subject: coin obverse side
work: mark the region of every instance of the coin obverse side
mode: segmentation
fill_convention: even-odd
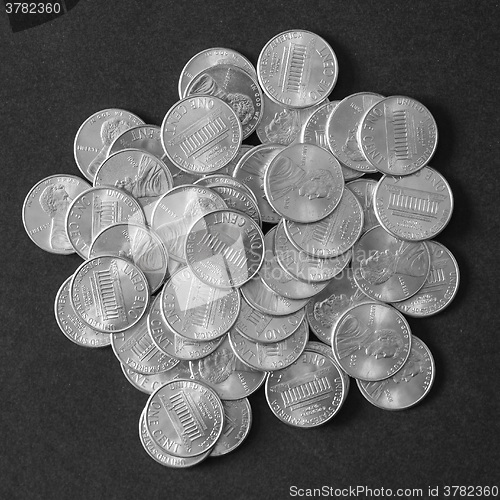
[[[377,181],[370,179],[357,179],[346,184],[346,186],[356,197],[360,203],[363,211],[363,226],[361,234],[363,234],[373,227],[380,224],[375,214],[374,205],[374,191],[377,185]]]

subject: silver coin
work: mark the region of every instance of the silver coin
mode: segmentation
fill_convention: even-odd
[[[339,411],[345,399],[347,390],[346,384],[340,368],[332,358],[313,348],[315,343],[308,343],[298,360],[286,368],[269,373],[265,387],[267,401],[273,413],[282,421],[293,426],[305,428],[315,427],[324,424],[333,418]]]
[[[424,242],[406,242],[390,234],[380,226],[376,226],[364,234],[356,244],[353,251],[353,270],[356,283],[364,293],[373,299],[385,302],[398,302],[409,298],[417,293],[424,286],[430,267],[430,261],[429,250]]]
[[[139,423],[139,437],[144,448],[148,455],[161,465],[174,468],[186,468],[198,464],[208,457],[212,450],[211,449],[204,453],[193,457],[180,458],[167,453],[156,444],[152,439],[147,430],[145,422],[145,413],[143,410]]]
[[[254,198],[253,193],[249,195],[247,190],[241,190],[235,187],[224,185],[214,185],[209,189],[211,189],[220,195],[230,210],[242,212],[244,214],[248,216],[255,222],[257,226],[262,227],[262,220],[258,205]]]
[[[186,89],[191,81],[199,74],[206,69],[220,64],[231,65],[241,68],[251,75],[256,78],[256,70],[250,61],[240,53],[234,50],[225,48],[210,48],[202,51],[195,55],[188,61],[182,70],[178,85],[179,98],[183,99]]]
[[[237,357],[246,364],[258,370],[269,371],[280,370],[290,365],[299,358],[303,351],[308,340],[308,328],[307,323],[304,319],[299,327],[290,337],[275,343],[267,343],[265,344],[254,342],[243,336],[234,328],[228,333],[229,341]]]
[[[107,157],[112,143],[121,133],[135,126],[144,125],[144,122],[137,116],[127,111],[119,109],[106,109],[97,112],[92,115],[82,124],[77,132],[74,143],[74,155],[76,163],[81,172],[88,180],[92,181],[97,170],[100,165]]]
[[[168,262],[168,254],[161,240],[152,229],[144,225],[132,223],[116,223],[102,230],[95,238],[89,249],[89,258],[105,255],[113,255],[127,258],[143,271],[148,281],[152,293],[156,292],[166,279]]]
[[[218,210],[205,215],[196,221],[190,229],[186,239],[186,260],[188,265],[197,278],[209,285],[219,288],[226,288],[239,287],[248,281],[260,270],[264,257],[264,237],[260,228],[248,215],[236,211],[226,210]]]
[[[249,189],[247,185],[234,178],[227,174],[220,174],[218,173],[205,176],[195,181],[193,184],[212,188],[215,186],[227,186],[234,187],[239,190],[249,194],[254,200],[257,205],[257,198],[253,192]],[[246,151],[247,153],[252,147]]]
[[[199,186],[189,185],[175,187],[159,199],[153,211],[152,220],[152,226],[155,230],[166,247],[170,258],[185,263],[186,259],[185,248],[187,235],[190,228],[198,218],[212,211],[227,208],[221,196],[210,189]]]
[[[296,300],[286,298],[272,291],[261,279],[259,274],[240,288],[242,295],[248,302],[251,306],[261,312],[276,316],[286,316],[294,313],[303,308],[307,303],[309,299]]]
[[[436,122],[427,108],[417,101],[408,97],[400,96],[390,96],[375,104],[366,113],[360,123],[357,138],[362,152],[370,164],[380,172],[391,175],[409,175],[425,166],[429,161],[436,149],[438,136]]]
[[[185,338],[172,330],[163,318],[161,306],[161,295],[157,295],[153,301],[151,307],[148,317],[148,329],[154,343],[160,351],[168,355],[181,360],[188,360],[199,359],[208,355],[212,352],[219,346],[223,339],[222,337],[206,342],[202,342]]]
[[[189,339],[207,341],[223,336],[232,326],[236,320],[240,310],[240,295],[236,289],[222,289],[213,287],[202,282],[187,268],[182,268],[172,275],[163,288],[161,302],[163,316],[169,326],[177,333]]]
[[[399,371],[391,377],[381,381],[369,382],[357,379],[358,386],[363,396],[371,403],[380,408],[388,410],[400,410],[409,408],[417,404],[430,392],[435,376],[435,364],[431,353],[426,344],[413,335],[410,355],[405,363]]]
[[[364,173],[377,171],[366,159],[360,149],[357,139],[357,132],[359,127],[360,121],[368,110],[375,104],[382,100],[383,96],[374,93],[362,92],[344,98],[330,115],[326,127],[326,131],[328,145],[331,151],[343,165],[350,168]]]
[[[211,452],[210,457],[216,457],[224,455],[234,450],[241,445],[248,435],[251,427],[252,419],[252,413],[250,404],[247,398],[233,401],[223,401],[224,415],[224,425],[222,433]]]
[[[435,241],[429,241],[425,243],[429,250],[430,256],[430,270],[423,287],[412,297],[406,300],[392,304],[395,308],[407,315],[415,317],[420,317],[433,315],[447,307],[456,295],[459,284],[459,270],[457,262],[451,252],[443,245]]]
[[[374,192],[374,208],[376,216],[382,227],[392,234],[405,240],[416,241],[433,238],[444,229],[451,217],[453,209],[453,197],[450,186],[441,174],[427,165],[411,175],[394,177],[385,175],[380,180]]]
[[[222,402],[213,389],[197,381],[181,379],[167,383],[150,396],[145,409],[145,419],[146,429],[155,444],[159,446],[161,450],[175,456],[186,458],[200,455],[212,449],[220,435],[223,427],[223,411]]]
[[[246,185],[255,194],[263,222],[273,223],[277,223],[281,218],[269,204],[265,194],[264,185],[264,174],[272,159],[285,147],[277,144],[264,144],[251,149],[243,156],[233,172],[233,177]]]
[[[354,280],[353,274],[351,268],[346,268],[328,283],[327,287],[314,297],[306,306],[306,313],[310,328],[319,339],[327,344],[331,345],[331,336],[338,319],[348,310],[355,305],[366,302],[371,300],[359,289]]]
[[[318,146],[311,144],[298,144],[287,147],[276,155],[270,163],[264,174],[264,187],[267,200],[276,212],[288,219],[296,222],[307,223],[315,222],[325,218],[334,211],[341,199],[344,188],[344,180],[340,164],[332,154]]]
[[[275,241],[275,253],[278,263],[284,270],[297,279],[309,283],[321,283],[331,279],[342,271],[349,263],[351,259],[352,252],[348,251],[334,258],[327,258],[313,257],[307,253],[294,247],[286,235],[284,228],[283,220],[276,226]]]
[[[77,253],[84,259],[88,258],[91,245],[95,237],[104,229],[113,224],[121,222],[134,222],[142,224],[146,223],[144,214],[140,205],[133,197],[117,188],[104,186],[89,189],[75,196],[68,210],[65,222],[66,231],[70,242]]]
[[[139,322],[145,313],[149,303],[150,293],[148,283],[142,271],[129,261],[120,257],[103,256],[90,259],[79,266],[72,278],[70,285],[70,295],[72,304],[77,314],[83,322],[98,331],[112,333],[124,331]]]
[[[275,36],[264,46],[258,58],[257,71],[259,81],[265,93],[273,100],[291,107],[298,108],[308,107],[321,101],[329,95],[336,83],[338,74],[338,65],[336,56],[333,50],[327,42],[316,34],[303,30],[289,30]]]
[[[326,287],[329,282],[313,283],[308,283],[297,279],[291,275],[279,265],[274,251],[276,227],[272,227],[267,233],[264,238],[265,248],[266,248],[264,262],[259,274],[263,282],[276,293],[285,297],[293,299],[304,299],[312,297],[318,293]]]
[[[149,224],[150,223],[154,206],[161,196],[173,188],[173,178],[168,168],[162,161],[152,154],[136,149],[127,149],[117,152],[108,157],[101,165],[94,176],[94,186],[114,186],[133,196],[140,203]]]
[[[57,323],[59,327],[68,339],[80,346],[94,348],[110,346],[111,340],[109,333],[103,333],[93,329],[81,321],[73,308],[70,297],[70,285],[71,277],[69,277],[61,286],[56,296],[54,310]]]
[[[180,169],[190,173],[199,174],[207,174],[217,171],[226,165],[237,155],[242,139],[242,129],[240,121],[232,108],[219,98],[210,96],[195,96],[186,98],[173,105],[165,116],[161,128],[161,136],[163,147],[169,159]]]
[[[69,175],[53,175],[38,182],[29,192],[24,201],[22,211],[22,219],[27,234],[34,243],[45,251],[58,254],[70,254],[75,252],[66,232],[65,220],[70,204],[74,198],[91,187],[87,182],[75,176]]]
[[[233,109],[241,123],[242,129],[242,139],[249,137],[255,129],[261,117],[262,111],[262,92],[255,78],[248,73],[237,66],[224,64],[220,64],[208,68],[199,73],[189,84],[184,97],[198,95],[210,95],[219,98],[225,102]]]
[[[241,144],[237,154],[231,161],[219,170],[218,169],[217,174],[212,175],[225,175],[232,176],[237,165],[239,161],[247,152],[251,150],[254,146],[246,144]],[[250,193],[251,191],[247,188]],[[205,185],[207,184],[202,184]]]
[[[284,230],[289,240],[297,249],[302,250],[312,256],[323,258],[333,258],[345,253],[353,246],[360,236],[363,226],[363,213],[360,203],[350,190],[344,190],[340,203],[330,215],[317,222],[306,224],[284,219]]]
[[[379,224],[379,223],[375,214],[373,199],[373,195],[377,182],[372,179],[359,179],[347,183],[346,186],[356,197],[360,203],[363,211],[363,221],[364,219],[362,234]]]
[[[161,159],[171,172],[173,178],[174,186],[188,185],[192,184],[203,176],[201,174],[197,174],[189,173],[179,169],[176,165],[173,164],[166,154],[163,155]]]
[[[376,381],[385,379],[394,375],[404,364],[409,356],[411,345],[411,333],[410,328],[403,315],[397,311],[390,305],[374,302],[355,305],[340,317],[335,326],[332,337],[332,347],[334,356],[348,376],[368,381]]]
[[[242,362],[236,355],[226,336],[218,348],[213,352],[204,358],[194,361],[189,361],[192,377],[197,380],[201,381],[213,388],[222,400],[237,400],[248,396],[260,388],[265,379],[266,373],[261,370],[253,368]]]
[[[125,149],[138,149],[151,154],[161,160],[165,153],[161,141],[161,130],[159,126],[153,125],[138,125],[122,132],[112,143],[109,150],[108,156]]]
[[[274,343],[285,339],[292,335],[298,328],[304,319],[305,313],[305,309],[303,308],[291,314],[284,316],[273,316],[269,314],[263,313],[253,308],[243,296],[241,303],[240,313],[233,327],[235,329],[245,337],[256,342],[263,343]]]

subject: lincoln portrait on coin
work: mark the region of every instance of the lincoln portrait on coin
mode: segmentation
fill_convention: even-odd
[[[201,378],[212,384],[221,384],[235,371],[255,371],[242,363],[230,349],[223,349],[225,348],[217,350],[213,353],[203,358],[198,361],[198,368]]]
[[[147,230],[141,230],[137,229],[133,234],[130,234],[130,246],[128,249],[119,251],[119,256],[127,258],[136,264],[142,271],[149,272],[160,270],[164,268],[165,264],[164,254],[159,247],[155,240],[148,234]]]
[[[353,130],[349,130],[347,139],[346,139],[345,143],[342,147],[342,151],[348,156],[351,161],[357,162],[366,161],[362,153],[359,148],[358,143],[356,139],[356,129],[351,129]]]
[[[363,295],[361,291],[357,290],[349,297],[345,294],[332,294],[324,300],[314,304],[313,313],[314,318],[324,327],[332,327],[341,314],[363,298]]]
[[[289,145],[297,136],[300,131],[301,123],[299,112],[295,110],[284,109],[281,111],[276,113],[269,123],[269,124],[264,127],[265,134],[269,142],[285,145]]]

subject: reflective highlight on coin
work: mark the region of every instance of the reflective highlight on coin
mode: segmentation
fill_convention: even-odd
[[[370,179],[357,179],[346,184],[346,187],[355,195],[361,206],[363,211],[363,223],[362,234],[363,234],[373,227],[380,224],[375,214],[374,205],[374,191],[377,185],[377,181]]]

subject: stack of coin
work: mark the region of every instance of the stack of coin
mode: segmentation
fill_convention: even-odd
[[[442,175],[427,165],[437,145],[437,127],[428,109],[411,98],[363,92],[333,102],[327,101],[339,75],[336,54],[324,39],[308,31],[291,30],[273,37],[261,51],[256,68],[238,52],[223,48],[206,49],[187,61],[179,80],[179,101],[172,105],[160,126],[145,124],[140,118],[122,109],[108,109],[92,114],[76,132],[74,158],[86,181],[71,175],[55,175],[38,182],[26,196],[22,216],[28,236],[42,249],[59,254],[77,253],[86,261],[62,284],[55,301],[56,320],[63,333],[76,344],[88,347],[112,346],[127,381],[150,396],[139,419],[139,437],[148,455],[163,465],[184,468],[235,449],[247,437],[253,417],[248,397],[263,385],[271,411],[283,422],[302,428],[324,424],[337,414],[347,396],[352,376],[362,393],[371,403],[388,410],[412,407],[426,395],[434,378],[434,364],[427,346],[413,335],[403,314],[419,317],[436,313],[451,303],[458,286],[458,267],[450,251],[432,239],[448,224],[453,208],[451,189]],[[262,144],[255,146],[241,143],[255,132]],[[309,340],[310,330],[321,342]]]

